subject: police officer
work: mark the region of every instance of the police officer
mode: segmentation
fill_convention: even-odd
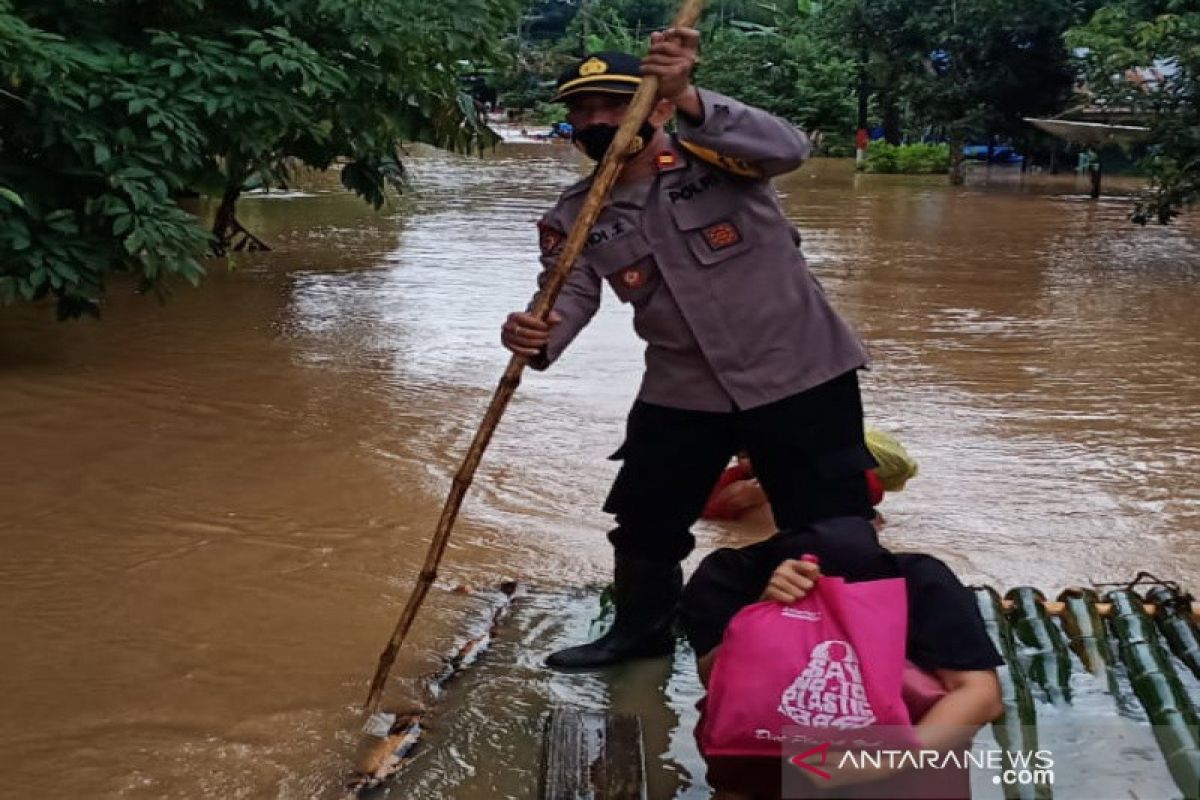
[[[672,623],[682,588],[681,561],[695,546],[690,530],[729,457],[743,447],[749,452],[781,529],[839,516],[872,516],[863,470],[876,465],[865,446],[857,371],[869,361],[861,341],[829,304],[799,251],[800,237],[780,208],[769,178],[796,169],[809,153],[807,138],[785,120],[690,83],[699,42],[695,29],[673,29],[653,35],[645,59],[611,51],[588,56],[561,74],[554,100],[566,105],[575,145],[597,161],[603,156],[643,75],[658,76],[658,102],[639,135],[640,148],[629,160],[545,324],[524,311],[510,314],[502,329],[502,344],[540,370],[554,362],[598,309],[604,282],[633,310],[635,331],[647,344],[642,386],[628,418],[625,442],[613,457],[624,461],[604,506],[618,523],[608,536],[615,549],[615,624],[600,640],[551,654],[546,664],[560,668],[594,667],[673,651]],[[539,223],[543,286],[591,184],[590,177],[568,188]],[[675,114],[678,135],[668,136],[662,126]]]

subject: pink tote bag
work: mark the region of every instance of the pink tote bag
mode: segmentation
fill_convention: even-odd
[[[755,603],[741,610],[731,621],[725,633],[703,704],[698,740],[704,757],[780,757],[785,728],[800,729],[820,737],[878,726],[911,726],[911,718],[905,704],[907,601],[904,578],[848,583],[841,578],[824,576],[804,599],[787,605],[771,601]],[[910,698],[927,708],[939,698],[940,683],[912,668]]]

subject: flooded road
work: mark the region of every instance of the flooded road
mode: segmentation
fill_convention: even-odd
[[[569,147],[508,145],[479,159],[419,151],[412,160],[413,192],[379,214],[332,188],[245,200],[242,222],[276,247],[272,254],[239,256],[230,271],[214,263],[202,289],[178,288],[165,307],[117,282],[104,321],[56,325],[47,309],[0,309],[0,512],[1,772],[0,797],[232,798],[333,796],[358,741],[356,708],[421,561],[445,493],[507,359],[497,339],[504,314],[527,303],[537,268],[534,221],[581,169]],[[883,504],[888,545],[940,555],[969,582],[1036,585],[1051,593],[1074,583],[1123,580],[1141,569],[1200,585],[1200,226],[1194,218],[1170,228],[1130,226],[1124,196],[1090,203],[1072,177],[976,176],[959,190],[936,178],[854,175],[845,162],[813,162],[778,184],[817,276],[869,343],[876,366],[862,378],[869,421],[898,435],[921,464],[921,475]],[[487,613],[489,597],[446,592],[460,582],[483,588],[514,577],[531,586],[478,671],[448,695],[402,797],[532,797],[541,713],[555,700],[633,708],[646,712],[654,797],[706,797],[690,740],[696,685],[682,652],[676,673],[653,661],[597,676],[555,676],[538,665],[549,649],[584,637],[595,598],[562,594],[606,579],[611,561],[600,507],[617,464],[609,461],[640,378],[641,350],[624,307],[607,291],[601,312],[552,372],[527,375],[488,452],[457,527],[440,580],[397,667],[392,705]],[[706,523],[696,527],[700,550],[751,541],[752,530]]]

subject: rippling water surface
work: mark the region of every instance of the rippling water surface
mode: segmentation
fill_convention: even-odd
[[[569,148],[509,145],[480,159],[417,151],[412,192],[378,215],[321,181],[290,195],[247,198],[243,221],[275,246],[274,252],[216,265],[200,290],[181,289],[163,306],[117,282],[103,323],[53,324],[45,308],[0,310],[0,509],[0,582],[2,795],[146,798],[331,797],[359,740],[355,710],[420,561],[452,475],[507,359],[496,341],[505,312],[525,306],[537,269],[534,221],[582,168]],[[1200,230],[1192,220],[1171,228],[1130,226],[1127,196],[1089,202],[1073,179],[979,174],[957,191],[937,179],[855,175],[842,162],[815,162],[778,184],[828,294],[869,341],[876,367],[862,378],[869,419],[900,436],[921,463],[921,476],[885,502],[890,544],[942,556],[969,581],[1045,588],[1125,578],[1142,568],[1195,586],[1200,566],[1200,313]],[[547,649],[584,637],[596,605],[573,589],[604,580],[610,565],[601,506],[642,360],[625,308],[609,293],[599,315],[552,372],[526,375],[470,492],[438,585],[400,662],[389,702],[402,704],[419,677],[487,616],[491,595],[445,592],[460,581],[485,589],[510,576],[531,586],[501,629],[493,652],[444,695],[430,739],[400,795],[475,799],[532,796],[542,711],[556,701],[634,709],[645,717],[654,797],[705,797],[691,736],[697,687],[684,652],[675,671],[653,661],[600,675],[556,676],[538,666]],[[750,528],[697,525],[700,551],[753,539]]]

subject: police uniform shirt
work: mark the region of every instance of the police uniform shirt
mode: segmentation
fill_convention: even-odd
[[[868,363],[866,350],[852,329],[832,308],[799,251],[800,236],[781,209],[769,178],[796,169],[809,154],[807,138],[785,120],[714,92],[698,89],[705,114],[699,124],[682,117],[668,149],[657,155],[657,172],[645,180],[617,184],[553,307],[564,319],[553,328],[545,352],[530,362],[535,369],[544,369],[557,359],[599,308],[602,282],[607,282],[620,300],[633,306],[635,331],[647,343],[640,401],[682,409],[712,411],[753,408],[799,393]],[[539,223],[543,270],[538,283],[543,286],[591,185],[591,176],[568,188]]]

